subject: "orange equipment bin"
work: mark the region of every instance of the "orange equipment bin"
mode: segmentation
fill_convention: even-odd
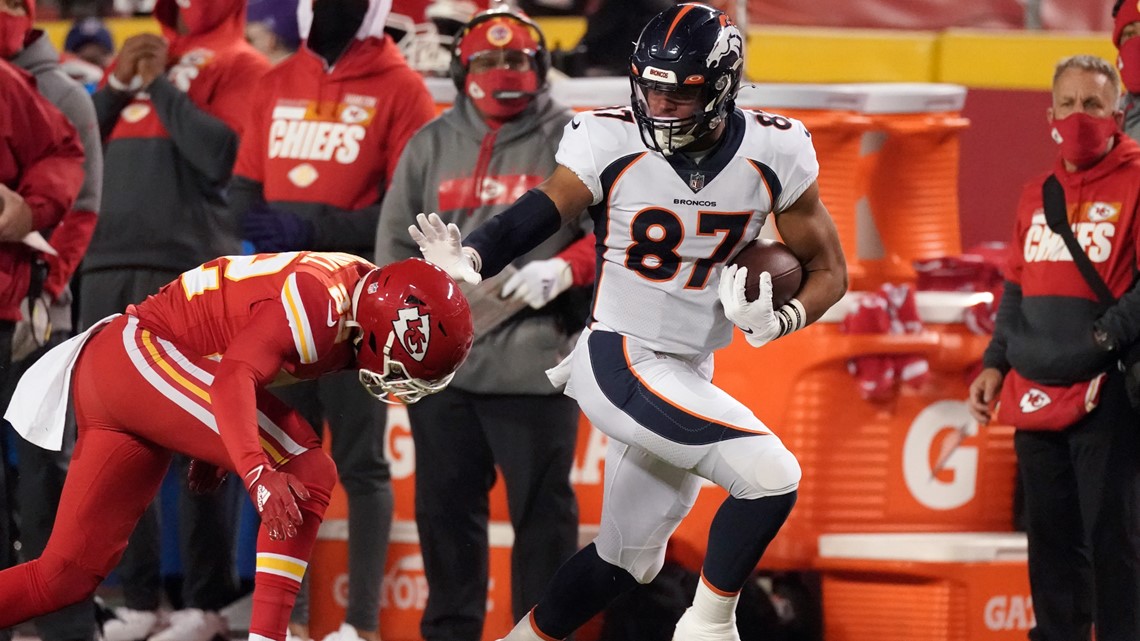
[[[885,282],[914,281],[912,261],[961,254],[959,219],[959,133],[970,123],[959,115],[965,101],[966,89],[956,85],[921,83],[885,83],[876,85],[855,85],[870,89],[860,112],[873,121],[864,135],[859,186],[860,194],[858,224],[860,272],[852,274],[852,281],[859,290],[875,287]]]
[[[777,434],[800,461],[803,473],[796,507],[760,563],[763,569],[807,570],[815,564],[819,535],[846,532],[916,532],[1001,531],[1010,530],[1015,467],[1011,427],[979,425],[969,417],[965,401],[970,376],[990,338],[973,334],[962,323],[963,311],[987,293],[917,292],[917,302],[926,330],[913,335],[849,335],[841,333],[838,323],[856,295],[850,294],[817,323],[756,350],[739,335],[731,346],[717,353],[714,382],[750,407]],[[866,354],[925,354],[931,370],[928,382],[919,390],[901,388],[893,400],[882,404],[861,399],[846,364],[848,359]],[[699,567],[712,517],[726,493],[717,486],[706,486],[689,516],[673,536],[672,553],[689,567]]]
[[[836,534],[819,537],[825,638],[830,641],[1022,641],[1035,623],[1026,565],[1027,545],[1022,533],[896,534]]]

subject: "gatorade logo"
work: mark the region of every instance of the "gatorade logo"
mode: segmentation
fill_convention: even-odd
[[[984,608],[983,617],[986,628],[992,631],[1029,630],[1035,627],[1036,623],[1031,597],[1027,595],[996,595],[989,599]]]
[[[384,577],[381,595],[381,608],[388,609],[423,611],[428,594],[428,586],[423,570],[423,561],[421,556],[417,553],[406,555],[395,560],[389,567]]]
[[[411,478],[415,473],[415,448],[409,425],[410,424],[406,408],[403,404],[389,406],[387,414],[387,423],[385,439],[385,457],[389,464],[390,472],[393,480],[401,480]]]
[[[978,435],[978,424],[970,417],[965,401],[947,401],[934,402],[921,411],[911,424],[904,443],[903,456],[903,475],[908,490],[918,503],[932,510],[951,510],[969,503],[976,495],[976,488],[979,456],[977,447],[964,444],[967,438]]]
[[[333,598],[335,603],[342,608],[347,608],[348,604],[348,577],[347,573],[343,572],[337,574],[332,585]]]

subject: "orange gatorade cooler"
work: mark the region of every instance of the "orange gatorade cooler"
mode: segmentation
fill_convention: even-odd
[[[755,109],[776,113],[801,120],[810,133],[820,166],[819,182],[821,197],[834,221],[848,262],[849,275],[854,280],[864,276],[857,250],[857,204],[864,192],[859,188],[862,171],[862,138],[874,122],[862,114],[869,95],[866,90],[854,85],[774,84],[751,84],[742,88],[736,104],[745,109]]]
[[[1026,565],[1027,547],[1024,535],[1013,533],[888,533],[880,534],[832,534],[819,537],[824,626],[826,641],[1022,641],[1035,623]]]
[[[1011,427],[980,427],[969,416],[965,402],[970,376],[990,337],[971,334],[962,323],[964,311],[987,293],[918,292],[917,302],[926,330],[912,335],[848,335],[841,332],[838,324],[857,294],[850,295],[817,323],[758,349],[750,347],[740,334],[731,346],[717,353],[714,382],[750,407],[783,441],[798,458],[803,471],[796,508],[766,554],[760,567],[785,570],[810,569],[816,561],[818,536],[831,533],[997,531],[1010,530],[1015,466]],[[889,402],[863,401],[847,368],[848,358],[876,354],[922,354],[930,361],[930,377],[920,389],[901,388]],[[695,568],[705,551],[709,523],[725,494],[719,487],[705,486],[692,512],[672,538],[674,556]]]
[[[868,288],[887,282],[913,281],[912,261],[961,254],[958,189],[959,133],[970,123],[959,115],[965,103],[966,89],[956,85],[925,83],[885,83],[874,85],[858,85],[868,87],[868,98],[861,112],[873,121],[863,139],[863,170],[860,183],[859,242],[858,258],[863,269],[862,274],[852,274],[855,287]]]

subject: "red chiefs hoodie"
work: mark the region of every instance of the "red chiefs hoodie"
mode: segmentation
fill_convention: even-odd
[[[380,203],[408,138],[435,115],[434,103],[421,77],[408,66],[392,40],[382,32],[386,11],[381,0],[373,0],[355,38],[331,67],[304,43],[296,53],[273,69],[261,83],[241,145],[230,194],[234,216],[239,217],[263,199],[273,208],[298,214],[314,224],[313,246],[302,249],[346,251],[371,256]],[[311,0],[302,0],[300,27],[302,37],[307,39],[311,20]]]

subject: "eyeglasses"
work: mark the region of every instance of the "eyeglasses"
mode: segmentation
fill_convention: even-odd
[[[473,54],[468,61],[468,72],[477,74],[495,69],[506,69],[512,71],[527,71],[533,68],[533,55],[524,50],[512,49],[491,49]]]

